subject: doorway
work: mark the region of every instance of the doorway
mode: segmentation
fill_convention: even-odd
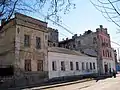
[[[108,65],[106,64],[104,65],[105,69],[104,67],[105,71],[106,74],[108,71]]]

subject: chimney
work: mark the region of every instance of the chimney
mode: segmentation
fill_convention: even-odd
[[[74,34],[74,38],[78,37],[77,36],[77,34]]]
[[[100,25],[101,30],[103,27],[103,25]]]
[[[68,38],[65,39],[68,40]]]
[[[75,36],[72,36],[72,40],[74,37]]]

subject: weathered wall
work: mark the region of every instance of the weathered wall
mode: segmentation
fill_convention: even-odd
[[[35,24],[33,23],[35,22],[30,22],[31,20],[31,18],[24,19],[29,21],[25,21],[22,19],[27,17],[17,16],[15,17],[17,17],[16,22],[17,22],[16,31],[16,55],[17,55],[20,57],[15,59],[18,59],[18,62],[15,63],[21,64],[20,65],[19,64],[20,68],[24,70],[24,63],[25,59],[31,59],[32,69],[32,71],[37,71],[37,60],[43,60],[43,70],[46,71],[47,71],[47,52],[48,42],[47,44],[48,40],[48,36],[47,29],[45,26],[43,29],[43,26],[39,27],[39,25]],[[30,35],[30,47],[24,47],[24,37],[25,33],[26,35]],[[41,41],[41,47],[40,49],[36,49],[36,37],[40,37]],[[45,38],[46,36],[47,38]]]
[[[15,27],[16,29],[15,24],[15,20],[12,20],[4,26],[0,32],[0,65],[5,66],[5,65],[9,65],[13,64],[13,63],[15,59],[14,52],[14,48],[15,34]]]
[[[75,39],[76,50],[80,51],[78,50],[83,50],[89,48],[87,49],[92,49],[96,50],[97,48],[97,37],[96,33],[92,32],[91,33],[80,36],[77,38],[75,38]],[[94,38],[96,38],[96,41],[94,41]],[[80,43],[80,44],[79,45],[79,43]]]
[[[57,29],[48,28],[48,44],[50,47],[54,46],[52,47],[57,47],[58,46],[58,42],[59,34]]]

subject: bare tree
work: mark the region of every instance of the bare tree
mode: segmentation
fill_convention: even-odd
[[[62,12],[65,14],[69,12],[71,10],[69,9],[75,8],[75,4],[71,1],[73,0],[0,0],[0,20],[5,19],[7,21],[9,21],[13,16],[15,12],[18,12],[26,14],[27,13],[35,13],[42,14],[42,12],[43,10],[45,14],[46,13],[45,17],[48,19],[49,18],[55,18],[55,20],[59,21],[60,17],[59,13]]]
[[[90,1],[98,11],[100,11],[105,18],[109,21],[112,22],[120,28],[120,0],[90,0]]]

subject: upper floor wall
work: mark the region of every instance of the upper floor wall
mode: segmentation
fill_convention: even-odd
[[[59,38],[58,40],[59,36],[59,33],[57,29],[49,28],[48,29],[48,46],[53,47],[51,46],[57,47],[58,46]]]
[[[103,26],[101,25],[99,26],[101,27],[96,29],[98,39],[99,43],[98,41],[98,47],[100,48],[98,48],[102,58],[108,59],[112,59],[112,53],[113,51],[111,47],[110,37],[107,31],[107,28],[103,28]]]

